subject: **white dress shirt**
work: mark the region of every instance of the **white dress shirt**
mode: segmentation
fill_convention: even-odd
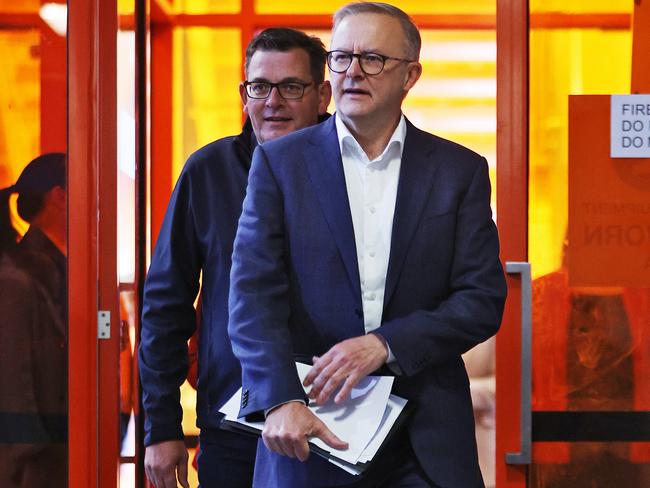
[[[391,244],[393,222],[404,141],[406,136],[406,126],[405,119],[402,114],[399,122],[382,154],[371,161],[340,118],[335,119],[355,237],[362,298],[365,332],[370,332],[379,327],[382,319],[385,287]],[[389,361],[394,360],[389,348]]]

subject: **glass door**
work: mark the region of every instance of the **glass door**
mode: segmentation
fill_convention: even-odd
[[[67,13],[65,3],[46,3],[34,0],[21,2],[0,0],[0,55],[2,62],[0,75],[0,192],[0,486],[41,486],[66,487],[68,479],[68,340],[67,265],[68,255],[67,222],[68,184],[66,172],[66,27]]]
[[[639,488],[650,484],[650,397],[647,382],[650,365],[650,235],[650,158],[622,159],[610,158],[610,94],[648,93],[647,74],[643,75],[633,67],[649,60],[631,56],[640,39],[633,30],[634,2],[573,2],[530,1],[529,12],[518,12],[526,17],[530,32],[520,38],[528,81],[520,93],[526,123],[518,134],[522,149],[518,163],[527,170],[501,175],[501,186],[512,185],[526,188],[509,203],[528,209],[524,217],[502,208],[498,218],[508,231],[503,234],[505,260],[509,262],[510,298],[498,350],[497,384],[506,385],[508,373],[515,392],[497,392],[499,477],[497,487],[612,487]]]

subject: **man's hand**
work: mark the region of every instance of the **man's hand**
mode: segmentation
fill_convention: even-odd
[[[306,461],[309,455],[308,441],[310,437],[315,437],[320,439],[328,445],[336,449],[347,449],[348,444],[340,439],[330,431],[324,423],[317,417],[301,402],[292,401],[275,408],[267,415],[262,434],[263,441],[268,449],[282,455],[292,458],[297,458],[301,461]]]
[[[147,447],[145,451],[145,472],[150,482],[157,488],[177,488],[177,479],[183,488],[189,488],[188,477],[188,453],[183,440],[171,440],[161,442]]]
[[[308,396],[320,404],[324,404],[343,381],[342,387],[334,399],[335,403],[341,403],[347,399],[353,387],[362,379],[385,363],[388,357],[388,349],[374,333],[365,335],[345,340],[332,347],[329,351],[319,358],[314,357],[314,364],[303,381],[304,386],[313,385]]]

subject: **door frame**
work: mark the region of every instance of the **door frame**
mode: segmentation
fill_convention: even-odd
[[[68,147],[68,230],[69,342],[69,424],[68,487],[117,486],[119,374],[113,367],[119,355],[119,324],[116,251],[116,157],[116,70],[117,2],[94,0],[68,0],[68,66],[67,77]],[[110,338],[98,339],[98,311],[110,312]]]
[[[529,44],[529,17],[528,1],[514,0],[497,0],[497,220],[500,236],[502,262],[527,262],[528,194]],[[496,485],[500,488],[525,488],[527,478],[527,464],[505,464],[506,453],[516,453],[522,451],[521,395],[522,387],[520,362],[522,337],[521,331],[522,285],[521,277],[507,275],[508,295],[501,329],[496,339]]]

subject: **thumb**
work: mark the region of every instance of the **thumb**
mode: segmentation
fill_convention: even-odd
[[[320,439],[328,445],[333,448],[341,450],[344,450],[348,448],[348,443],[343,441],[338,437],[322,422],[321,422],[315,436]]]
[[[178,465],[177,472],[177,476],[179,482],[183,488],[190,488],[188,481],[188,471],[187,462],[181,461]]]

